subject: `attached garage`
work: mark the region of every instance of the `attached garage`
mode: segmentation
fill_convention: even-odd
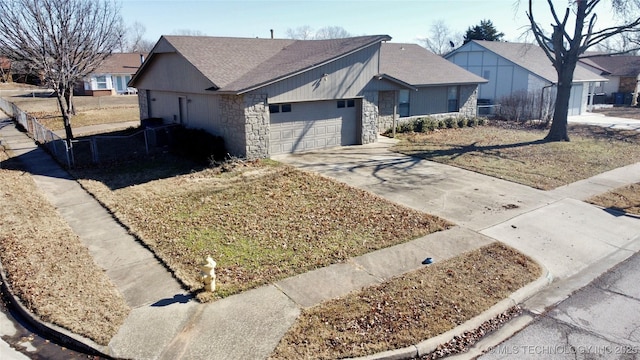
[[[358,111],[361,107],[360,100],[356,99],[337,100],[279,104],[269,104],[270,120],[270,155],[299,152],[348,145],[360,144],[358,120],[359,116]]]

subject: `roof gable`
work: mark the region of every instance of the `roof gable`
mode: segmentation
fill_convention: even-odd
[[[322,40],[261,39],[247,38],[203,37],[181,36],[163,36],[152,52],[150,59],[155,51],[167,52],[171,49],[182,56],[207,78],[214,85],[212,90],[235,93],[244,93],[308,70],[332,61],[364,48],[391,39],[386,35],[375,35],[340,39]],[[144,72],[144,67],[140,72]]]
[[[544,52],[544,50],[535,44],[501,42],[493,41],[473,40],[452,53],[458,52],[461,49],[474,43],[491,52],[513,63],[551,83],[557,83],[557,73],[553,65]],[[583,67],[577,66],[574,72],[574,82],[597,81],[603,81],[607,80],[595,73]]]
[[[488,81],[456,65],[416,44],[383,43],[381,49],[380,72],[398,81],[415,86],[436,85],[472,84],[483,83]]]

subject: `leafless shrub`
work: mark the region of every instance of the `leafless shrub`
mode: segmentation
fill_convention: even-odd
[[[499,103],[500,105],[497,112],[498,117],[504,120],[523,122],[532,121],[530,122],[538,121],[547,124],[552,120],[555,103],[555,95],[550,91],[539,91],[535,92],[517,91],[510,95],[500,98]]]

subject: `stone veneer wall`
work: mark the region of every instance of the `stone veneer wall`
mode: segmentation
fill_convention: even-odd
[[[270,147],[270,117],[267,104],[267,94],[248,94],[244,96],[244,112],[246,139],[246,157],[250,159],[261,158],[267,158],[270,154],[269,145]]]
[[[139,90],[137,95],[138,97],[139,108],[140,120],[143,120],[149,118],[148,109],[149,111],[148,103],[148,99],[147,90]]]
[[[247,149],[244,101],[244,96],[234,95],[220,95],[220,100],[219,104],[220,110],[220,121],[221,127],[220,132],[224,139],[226,148],[228,153],[234,156],[243,157],[247,157]]]
[[[379,102],[379,110],[378,127],[378,131],[382,133],[393,126],[393,117],[395,97],[395,91],[380,91]]]
[[[477,116],[477,105],[478,85],[461,85],[460,88],[460,100],[467,100],[460,106],[459,115],[466,116]]]
[[[362,121],[361,136],[362,144],[373,143],[377,141],[378,131],[378,91],[367,91],[363,93],[362,106]]]

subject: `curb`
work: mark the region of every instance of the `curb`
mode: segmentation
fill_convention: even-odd
[[[100,345],[89,339],[73,333],[70,331],[53,324],[43,321],[36,315],[31,313],[24,305],[17,296],[15,296],[8,282],[5,271],[0,260],[0,289],[17,312],[32,326],[41,334],[52,339],[69,348],[78,350],[91,355],[95,355],[109,359],[113,359],[109,354],[108,347]]]
[[[475,317],[456,327],[446,332],[416,344],[404,348],[386,351],[375,354],[362,357],[352,358],[354,360],[390,360],[413,359],[430,354],[434,351],[441,345],[446,343],[454,337],[475,329],[485,322],[493,318],[528,299],[549,285],[553,280],[553,276],[545,266],[536,261],[543,271],[543,275],[537,279],[521,288]]]

